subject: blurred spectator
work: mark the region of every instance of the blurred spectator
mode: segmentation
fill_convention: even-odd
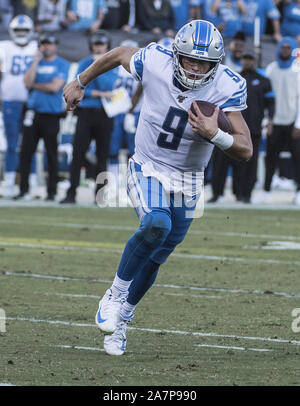
[[[213,0],[211,7],[211,12],[214,14],[219,16],[221,20],[221,25],[220,23],[218,27],[222,33],[223,37],[233,37],[237,31],[240,31],[242,27],[241,23],[241,19],[242,15],[246,13],[246,8],[244,0]]]
[[[217,148],[214,148],[211,160],[211,178],[212,196],[208,203],[222,202],[224,199],[224,193],[225,185],[228,174],[229,168],[232,167],[232,190],[237,200],[239,200],[238,191],[239,189],[238,184],[239,176],[238,178],[239,163],[235,160],[228,157],[224,152]]]
[[[245,49],[246,39],[245,35],[242,31],[238,31],[235,35],[230,42],[229,47],[229,49],[226,53],[224,60],[224,64],[228,66],[228,67],[236,72],[240,72],[242,69],[242,61],[241,59]]]
[[[253,154],[251,158],[248,162],[238,164],[237,177],[237,192],[238,200],[247,203],[251,203],[251,197],[257,178],[257,173],[259,148],[261,137],[262,121],[264,117],[264,111],[268,111],[268,118],[271,122],[274,112],[274,94],[272,91],[271,83],[269,79],[261,75],[257,70],[257,64],[255,54],[251,51],[244,54],[242,58],[242,71],[239,73],[246,79],[247,87],[247,102],[248,108],[241,112],[249,128],[251,135],[253,147]]]
[[[135,140],[135,134],[141,109],[143,89],[141,83],[134,80],[133,76],[124,69],[123,66],[118,66],[118,76],[115,84],[115,88],[124,88],[128,93],[132,101],[132,106],[128,112],[116,115],[114,118],[114,128],[111,137],[109,155],[109,172],[114,174],[118,186],[119,164],[119,152],[122,147],[126,146],[128,153],[128,158],[134,154]],[[126,40],[121,42],[120,46],[125,46],[138,47],[138,43],[131,40]]]
[[[136,23],[136,4],[138,0],[121,0],[121,14],[120,25],[121,29],[127,32],[129,32],[135,27]]]
[[[300,0],[295,0],[293,1],[292,1],[284,7],[283,14],[283,18],[281,26],[281,31],[282,35],[287,36],[295,37],[300,45]]]
[[[290,4],[296,0],[274,0],[274,3],[278,10],[281,16],[283,16],[283,11],[285,7],[286,6]]]
[[[5,135],[7,143],[7,147],[5,159],[4,190],[3,197],[13,197],[16,173],[18,167],[19,159],[17,150],[19,142],[19,138],[22,128],[23,112],[28,96],[28,92],[23,81],[24,76],[32,61],[37,48],[36,41],[31,40],[34,33],[34,28],[32,20],[27,16],[23,15],[19,15],[12,20],[9,26],[9,32],[11,40],[0,41],[1,82],[1,89],[2,109]],[[33,182],[34,175],[32,175],[31,180]]]
[[[14,15],[24,14],[28,16],[35,22],[37,9],[38,1],[39,0],[10,0],[12,6],[14,10]]]
[[[0,27],[7,28],[9,28],[8,27],[13,15],[13,8],[12,8],[10,0],[0,0]]]
[[[113,128],[113,119],[108,117],[102,105],[101,97],[110,97],[115,82],[117,78],[116,70],[111,70],[100,76],[89,84],[85,90],[84,96],[76,113],[78,117],[76,128],[73,141],[73,155],[70,172],[70,187],[67,192],[66,197],[60,202],[63,204],[72,204],[76,203],[76,191],[80,181],[80,174],[82,165],[92,139],[95,139],[96,145],[97,166],[95,176],[106,171],[106,167],[109,151],[109,147],[111,135]],[[110,40],[104,30],[94,34],[89,38],[90,56],[79,61],[77,75],[78,75],[94,62],[95,59],[107,52],[110,48]],[[104,186],[104,184],[98,185],[97,183],[95,193]]]
[[[192,20],[197,19],[201,19],[202,13],[202,5],[204,8],[204,2],[205,4],[206,0],[187,0],[189,4],[189,19]]]
[[[43,34],[40,39],[39,44],[39,48],[29,69],[23,78],[26,86],[31,92],[27,103],[28,109],[32,111],[31,124],[24,128],[24,135],[22,141],[20,156],[20,193],[16,198],[23,198],[29,191],[28,177],[30,164],[40,138],[44,140],[47,156],[48,171],[47,186],[47,195],[46,199],[51,201],[55,200],[58,176],[57,139],[60,123],[60,119],[64,113],[64,108],[62,94],[63,87],[67,80],[69,68],[69,63],[64,59],[57,56],[57,39],[51,34]]]
[[[239,198],[238,193],[238,172],[239,168],[236,160],[230,158],[219,149],[218,148],[214,148],[211,160],[211,166],[212,170],[211,179],[211,183],[213,195],[209,202],[211,203],[220,202],[223,198],[226,180],[230,166],[232,169],[232,183],[233,193],[237,199]],[[244,32],[238,31],[229,43],[229,51],[226,51],[226,55],[223,61],[223,63],[229,67],[232,71],[239,72],[242,70],[242,57],[244,53],[246,42]]]
[[[187,0],[170,0],[171,5],[173,10],[175,21],[173,28],[176,32],[177,31],[184,25],[189,21],[189,1]]]
[[[247,36],[254,36],[254,26],[255,18],[258,17],[260,18],[260,35],[264,35],[266,31],[267,18],[271,19],[273,28],[273,36],[276,42],[280,41],[282,37],[280,33],[280,14],[274,3],[274,0],[263,0],[265,1],[257,0],[244,0],[246,7],[246,13],[242,17],[242,29]]]
[[[203,1],[202,8],[202,17],[203,19],[211,22],[221,31],[223,27],[222,24],[220,27],[221,21],[220,16],[215,13],[212,12],[211,7],[215,0],[201,0]]]
[[[161,38],[157,43],[162,46],[169,49],[172,50],[172,47],[174,42],[174,38],[170,37],[165,37]]]
[[[164,35],[173,37],[175,35],[174,28],[173,30],[175,20],[173,10],[169,1],[170,0],[140,0],[138,3],[138,7],[137,11],[138,15],[138,22],[142,30],[150,31],[154,34],[159,35],[163,34]]]
[[[129,33],[136,24],[136,9],[135,0],[106,0],[107,10],[103,23],[100,28],[109,29],[121,29]]]
[[[37,18],[36,29],[38,31],[45,31],[49,32],[54,31],[58,31],[62,28],[66,18],[65,14],[66,14],[66,0],[40,0],[38,6]]]
[[[106,0],[68,0],[67,5],[67,18],[66,22],[70,30],[87,30],[92,33],[97,31],[102,25],[104,18],[105,14],[107,11]]]
[[[297,41],[289,37],[285,37],[278,43],[276,60],[267,66],[266,71],[267,77],[270,79],[275,96],[275,111],[273,121],[273,128],[270,128],[267,139],[266,164],[266,170],[264,188],[264,192],[259,196],[257,201],[263,203],[267,203],[272,201],[271,188],[272,179],[279,162],[279,155],[281,151],[286,150],[291,152],[294,164],[296,176],[297,191],[295,196],[294,203],[300,206],[300,137],[294,137],[294,124],[299,113],[299,96],[300,96],[298,83],[299,79],[298,71],[295,67],[294,62],[296,57],[293,51],[297,49]]]
[[[278,10],[281,16],[283,15],[283,9],[284,5],[291,2],[293,0],[274,0],[274,3]]]

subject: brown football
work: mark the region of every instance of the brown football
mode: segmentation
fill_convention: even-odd
[[[225,113],[220,109],[219,111],[218,120],[218,126],[221,130],[230,134],[232,134],[233,133],[233,129],[231,124]],[[213,113],[215,109],[216,105],[212,103],[204,101],[199,100],[195,100],[198,106],[201,111],[205,116],[210,117]],[[193,109],[193,104],[191,104],[191,110],[195,115],[194,107]]]

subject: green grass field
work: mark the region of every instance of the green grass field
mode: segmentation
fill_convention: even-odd
[[[292,330],[292,310],[300,307],[300,211],[248,210],[206,210],[204,217],[195,220],[185,240],[162,267],[154,285],[138,306],[128,332],[127,352],[121,357],[107,356],[103,350],[103,336],[93,322],[98,302],[112,281],[125,243],[139,224],[133,209],[61,208],[57,207],[0,207],[0,307],[6,316],[0,335],[0,383],[10,383],[14,385],[61,385],[140,386],[163,385],[173,386],[242,385],[300,385],[300,334]],[[287,244],[283,250],[281,244]]]

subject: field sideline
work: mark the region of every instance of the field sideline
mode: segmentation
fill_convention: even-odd
[[[300,333],[292,310],[300,308],[300,294],[299,281],[300,259],[299,210],[248,210],[225,208],[207,208],[203,218],[195,219],[187,237],[162,267],[154,285],[137,308],[128,331],[127,351],[123,357],[113,357],[106,355],[103,349],[103,336],[93,322],[98,302],[113,279],[125,242],[139,225],[133,209],[63,208],[39,205],[35,207],[17,206],[0,208],[0,385],[6,384],[30,386],[58,385],[89,386],[150,386],[154,385],[177,386],[285,385],[296,386],[300,385]]]

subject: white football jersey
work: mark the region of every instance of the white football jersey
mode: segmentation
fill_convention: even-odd
[[[152,43],[141,49],[131,57],[130,70],[135,79],[143,83],[143,103],[135,139],[135,152],[133,159],[142,166],[144,176],[151,176],[148,170],[143,169],[151,168],[153,176],[158,177],[163,174],[169,178],[174,172],[189,173],[203,173],[210,159],[214,145],[194,132],[188,121],[188,111],[193,101],[200,100],[213,103],[221,108],[225,112],[246,110],[247,89],[245,79],[224,65],[220,65],[213,81],[205,87],[199,89],[182,91],[174,82],[173,67],[173,52],[156,43]]]
[[[123,66],[119,66],[118,71],[118,77],[115,83],[115,88],[117,88],[121,87],[125,88],[131,99],[136,92],[138,85],[137,81],[133,78],[133,77]],[[143,95],[142,94],[134,110],[134,112],[140,112],[141,108]]]
[[[1,81],[1,96],[3,101],[16,101],[25,102],[28,96],[28,92],[23,80],[24,76],[31,64],[35,53],[37,49],[37,41],[32,41],[27,45],[23,47],[16,45],[12,40],[6,40],[4,41],[0,41],[0,54],[1,72],[2,76]]]

